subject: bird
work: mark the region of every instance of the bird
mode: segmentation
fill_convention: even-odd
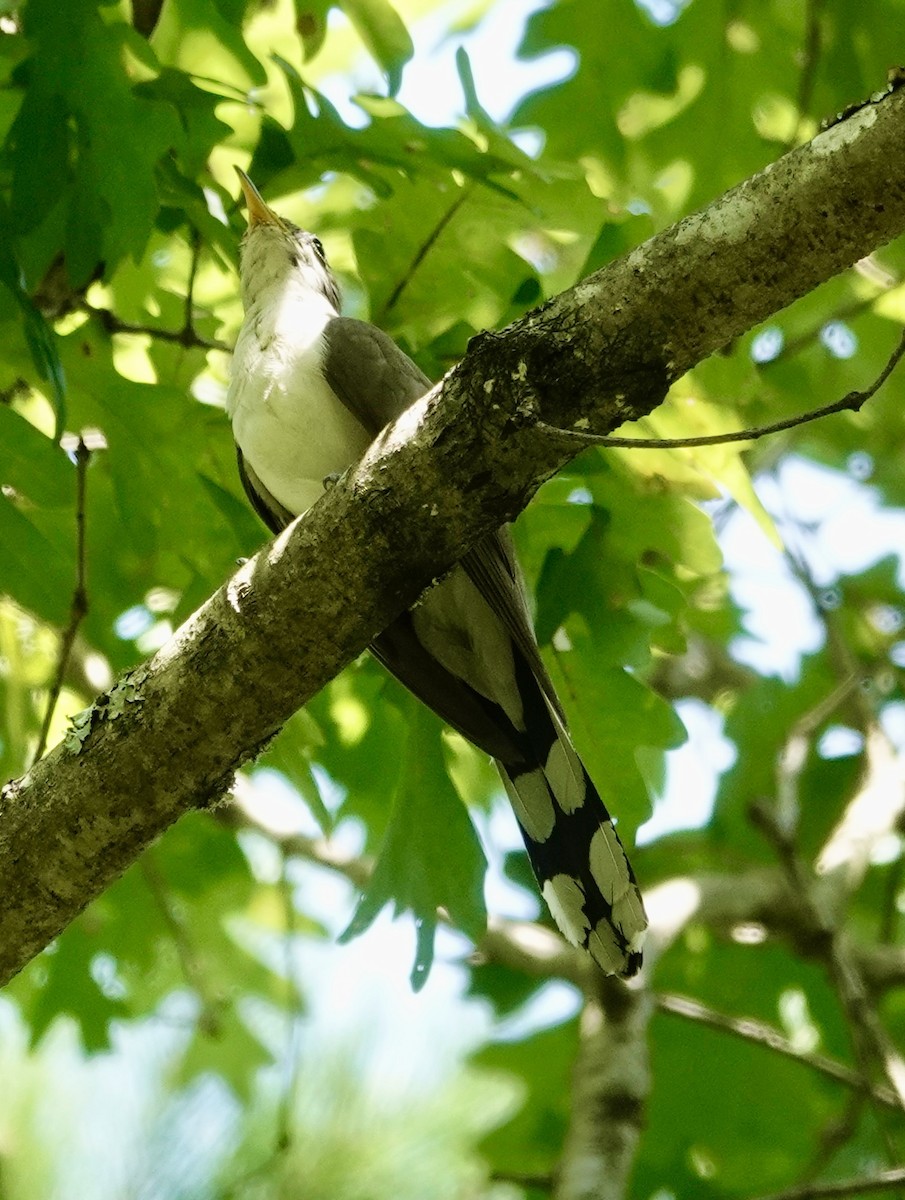
[[[560,932],[571,945],[585,949],[604,972],[629,978],[639,971],[647,920],[637,882],[609,813],[574,746],[563,709],[540,654],[529,615],[524,584],[507,527],[482,540],[451,572],[371,642],[370,651],[403,685],[495,763],[516,818],[541,893]],[[387,334],[374,324],[340,314],[340,292],[320,240],[270,209],[245,171],[238,170],[247,208],[247,227],[240,242],[240,279],[244,317],[234,349],[226,406],[236,444],[239,476],[251,504],[270,531],[277,534],[315,502],[328,484],[358,460],[382,429],[431,388],[430,380]]]

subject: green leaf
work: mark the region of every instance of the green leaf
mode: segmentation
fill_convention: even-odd
[[[50,384],[49,397],[55,413],[55,440],[60,439],[64,427],[66,411],[66,394],[65,377],[59,355],[56,337],[51,327],[26,293],[20,268],[13,255],[9,217],[5,206],[0,205],[0,281],[8,290],[21,313],[25,338],[32,360],[40,378]]]
[[[251,556],[260,548],[266,536],[266,531],[251,510],[248,503],[203,473],[199,473],[198,479],[212,502],[223,516],[235,534],[237,544],[241,547],[243,556]]]
[[[160,60],[170,65],[245,90],[266,85],[267,76],[263,65],[243,37],[242,24],[246,6],[243,0],[167,0],[152,38],[152,44]]]
[[[99,14],[97,0],[72,0],[62,7],[50,0],[33,0],[25,11],[26,26],[35,48],[29,65],[30,85],[10,134],[13,168],[13,222],[21,232],[35,229],[61,200],[67,209],[64,251],[69,282],[74,288],[85,284],[102,261],[108,273],[126,253],[141,254],[159,207],[153,167],[179,136],[175,115],[170,105],[137,97],[124,67],[123,46],[128,34],[122,21],[107,23]],[[38,168],[35,164],[35,146],[39,149]]]
[[[493,1041],[483,1047],[471,1061],[479,1068],[515,1077],[521,1083],[524,1100],[513,1119],[484,1140],[480,1150],[501,1176],[551,1175],[560,1159],[562,1144],[569,1120],[568,1099],[578,1045],[578,1023],[573,1020],[515,1039]]]
[[[403,66],[412,58],[414,50],[411,38],[402,20],[388,0],[338,0],[339,5],[356,29],[370,53],[387,75],[390,95],[395,95],[400,86]]]
[[[32,1043],[37,1044],[58,1016],[67,1014],[76,1021],[83,1044],[88,1052],[97,1052],[109,1048],[109,1023],[116,1018],[128,1015],[128,1006],[113,994],[107,994],[92,976],[92,964],[105,947],[89,931],[89,923],[82,917],[66,931],[39,960],[40,971],[45,977],[43,985],[37,993],[29,1014]]]
[[[68,547],[51,541],[35,522],[39,514],[32,515],[22,510],[7,496],[0,494],[0,545],[3,549],[0,559],[0,591],[15,598],[19,604],[56,626],[65,622],[75,581],[74,553],[75,525],[71,522],[71,542]]]
[[[255,1078],[260,1069],[272,1063],[273,1057],[252,1032],[235,1005],[229,1005],[219,1014],[215,1027],[206,1029],[203,1019],[199,1021],[179,1066],[175,1083],[185,1085],[202,1075],[212,1073],[223,1079],[239,1099],[247,1103],[252,1099]]]
[[[336,6],[336,0],[295,0],[295,24],[296,30],[302,40],[304,60],[308,61],[314,58],[323,45],[327,30],[327,20],[330,10]]]
[[[44,435],[14,409],[0,405],[0,483],[11,487],[19,494],[27,497],[39,506],[61,506],[74,503],[75,495],[75,471],[73,465],[58,443]]]
[[[310,711],[303,709],[297,713],[283,726],[277,739],[258,760],[257,767],[268,767],[280,772],[296,790],[307,805],[324,834],[329,836],[334,824],[334,818],[321,796],[321,791],[312,770],[312,761],[316,752],[323,744],[323,735]]]
[[[408,908],[415,915],[418,931],[418,947],[413,981],[423,985],[430,963],[438,908],[446,909],[452,921],[475,940],[482,935],[487,920],[483,899],[483,877],[486,861],[471,822],[448,777],[436,720],[413,699],[409,705],[409,726],[406,738],[403,771],[394,799],[390,823],[372,876],[358,903],[352,922],[342,936],[343,942],[365,931],[387,903],[393,903],[396,914]]]
[[[615,669],[606,661],[606,648],[601,652],[594,630],[587,632],[573,623],[566,627],[571,648],[544,655],[556,687],[564,701],[577,748],[608,809],[620,820],[620,833],[634,829],[649,817],[655,793],[648,791],[648,782],[658,778],[650,757],[654,751],[661,760],[664,751],[681,745],[686,737],[684,726],[671,706],[627,671]],[[647,751],[641,760],[637,753],[643,746]]]
[[[213,147],[231,132],[230,127],[216,115],[216,109],[227,98],[223,95],[199,88],[185,72],[165,66],[154,79],[139,84],[134,88],[136,96],[154,101],[162,101],[175,108],[183,134],[180,144],[181,159],[186,170],[193,178],[201,172]]]

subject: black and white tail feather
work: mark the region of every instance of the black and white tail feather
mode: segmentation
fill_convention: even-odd
[[[411,611],[402,615],[372,643],[372,652],[411,691],[496,762],[523,835],[534,873],[557,925],[571,944],[587,949],[604,971],[628,977],[639,970],[646,918],[634,876],[608,812],[572,744],[560,703],[540,656],[528,614],[523,584],[508,535],[503,529],[481,543]],[[429,389],[429,380],[389,337],[368,323],[338,316],[338,290],[318,239],[272,213],[246,175],[241,175],[250,217],[240,260],[246,316],[235,351],[227,407],[234,427],[241,480],[255,509],[272,531],[278,532],[317,498],[325,475],[345,470],[384,426]]]
[[[631,978],[638,970],[647,922],[637,882],[609,813],[571,741],[559,701],[539,654],[522,602],[517,620],[501,622],[501,591],[521,593],[521,583],[508,537],[501,531],[472,551],[450,579],[425,597],[417,609],[399,619],[373,642],[371,650],[398,679],[463,735],[494,758],[514,812],[542,895],[560,931],[572,945],[586,949],[605,972]],[[443,607],[442,588],[457,584],[461,593],[465,581],[457,573],[483,584],[467,605],[474,615],[479,603],[493,610],[486,614],[506,641],[514,687],[500,690],[502,702],[473,686],[478,673],[464,666],[469,656],[458,654],[455,673],[436,633],[443,620],[430,612]],[[507,569],[492,583],[488,572],[503,563]],[[455,630],[463,642],[469,630],[460,624]],[[469,646],[472,658],[479,648],[474,641]]]
[[[497,765],[524,839],[526,849],[543,896],[561,932],[572,945],[586,949],[606,972],[630,978],[640,969],[642,945],[647,922],[636,879],[609,814],[574,747],[559,714],[542,698],[543,710],[530,713],[528,734],[535,749],[548,748],[535,765],[523,762],[512,768],[501,762]]]

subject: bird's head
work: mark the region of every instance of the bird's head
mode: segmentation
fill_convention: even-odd
[[[338,285],[326,259],[322,244],[318,238],[275,213],[264,201],[255,185],[243,171],[237,168],[248,211],[248,225],[241,244],[240,267],[243,296],[246,306],[264,289],[293,279],[322,296],[338,311],[341,304]]]

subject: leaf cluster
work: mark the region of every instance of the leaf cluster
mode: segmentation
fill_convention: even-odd
[[[307,0],[269,5],[233,0],[168,0],[163,6],[32,0],[0,18],[0,776],[21,775],[39,741],[78,573],[78,520],[84,521],[88,605],[63,668],[50,739],[116,675],[139,664],[266,536],[242,498],[222,403],[238,324],[237,247],[243,226],[231,166],[243,165],[282,214],[319,234],[345,288],[347,311],[381,323],[434,379],[456,362],[474,333],[503,326],[812,135],[822,118],[879,89],[905,14],[898,0],[639,4],[574,0],[534,12],[518,49],[522,66],[565,55],[571,67],[495,120],[479,97],[488,86],[462,49],[443,50],[458,79],[460,117],[439,128],[421,121],[404,88],[412,38],[388,0]],[[676,781],[667,756],[686,739],[681,714],[704,708],[729,744],[697,739],[694,750],[716,781],[712,816],[639,847],[632,859],[647,891],[724,880],[735,901],[702,901],[655,956],[650,986],[777,1029],[803,1053],[817,1050],[884,1084],[797,892],[783,918],[760,880],[787,880],[791,860],[813,868],[877,768],[876,746],[903,753],[902,507],[905,502],[905,377],[894,375],[868,408],[759,443],[682,450],[589,450],[542,490],[515,530],[543,649],[584,756],[628,843]],[[364,931],[388,904],[415,917],[413,980],[422,985],[436,951],[461,963],[472,999],[517,1033],[488,1040],[474,1059],[484,1077],[517,1079],[523,1102],[514,1120],[488,1100],[483,1160],[498,1179],[555,1181],[575,1108],[568,1081],[581,1045],[574,974],[567,1019],[538,1017],[551,981],[542,964],[495,955],[485,937],[485,860],[491,860],[491,914],[534,912],[526,861],[499,820],[499,785],[489,765],[420,709],[366,658],[317,696],[240,779],[232,809],[182,821],[8,989],[34,1046],[65,1016],[90,1054],[109,1049],[115,1029],[168,1019],[175,995],[185,1033],[167,1084],[174,1094],[215,1072],[241,1105],[256,1106],[262,1065],[289,1053],[260,1013],[293,1017],[318,982],[293,968],[293,947]],[[648,1026],[653,1079],[632,1193],[742,1196],[886,1162],[903,1148],[902,1118],[810,1066],[660,1010]],[[627,433],[650,438],[703,435],[780,419],[868,385],[886,362],[905,313],[905,248],[898,242],[729,346],[676,385],[667,404]],[[889,782],[883,796],[894,812],[832,916],[875,966],[870,993],[892,1039],[905,1035],[900,988],[901,837]],[[77,510],[77,438],[90,449],[83,512]],[[787,838],[766,838],[750,814],[765,803]],[[863,514],[863,540],[840,520],[846,507]],[[317,883],[331,867],[362,889]],[[374,89],[351,95],[350,79],[372,72]],[[329,912],[315,894],[335,886]]]

